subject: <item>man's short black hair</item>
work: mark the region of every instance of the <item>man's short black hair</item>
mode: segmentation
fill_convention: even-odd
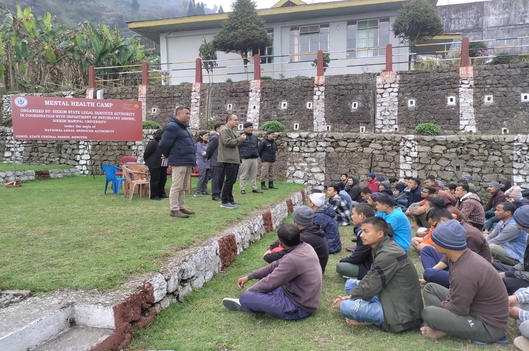
[[[458,185],[461,184],[468,185],[468,181],[465,179],[460,179],[457,181]]]
[[[333,188],[337,194],[338,193],[340,192],[340,188],[336,185],[332,184],[334,185],[330,185],[326,188]]]
[[[457,186],[457,184],[451,183],[447,184],[446,187],[450,190],[455,190]]]
[[[427,186],[423,188],[423,189],[427,190],[429,194],[434,194],[436,193],[436,189],[433,187]]]
[[[217,131],[217,129],[221,128],[220,127],[225,125],[225,123],[219,122],[220,123],[216,123],[214,126],[214,130]]]
[[[300,231],[296,225],[288,223],[290,224],[281,224],[278,229],[277,234],[279,240],[289,247],[293,247],[299,245],[301,240],[300,235]]]
[[[410,180],[412,180],[416,182],[418,187],[421,185],[421,180],[419,178],[411,177]]]
[[[470,188],[469,188],[468,184],[458,184],[457,187],[460,187],[467,192],[470,192]]]
[[[413,179],[414,178],[410,176],[406,176],[402,179],[409,180]]]
[[[372,194],[372,193],[371,189],[370,189],[366,187],[362,189],[361,192],[363,194]]]
[[[506,201],[499,204],[497,205],[502,205],[504,211],[508,211],[512,213],[510,214],[513,215],[517,208],[518,207],[514,204],[508,201]]]
[[[427,214],[426,218],[428,219],[432,219],[433,221],[438,222],[441,218],[450,219],[448,220],[454,219],[450,211],[445,208],[439,208],[435,207],[430,210]]]
[[[431,208],[446,208],[446,205],[443,199],[439,197],[431,197],[425,200],[430,204]]]
[[[178,106],[177,108],[176,106],[175,113],[175,117],[181,110],[188,109],[188,110],[190,109],[184,106]]]
[[[389,182],[391,183],[398,182],[399,180],[399,179],[393,176],[389,178]]]
[[[392,207],[394,207],[395,203],[393,197],[387,194],[382,194],[378,196],[375,201],[378,203]]]
[[[348,177],[348,174],[346,173],[342,173],[341,176],[346,175],[344,176]]]
[[[388,225],[386,221],[380,217],[376,217],[375,216],[364,219],[361,224],[370,224],[374,226],[377,231],[383,231],[385,236],[387,236],[389,231],[389,229]]]
[[[425,178],[433,181],[437,180],[436,179],[434,175],[433,175],[429,175]]]
[[[363,214],[366,218],[373,217],[374,217],[375,213],[374,209],[369,205],[364,203],[361,203],[354,206],[353,209],[358,215]]]

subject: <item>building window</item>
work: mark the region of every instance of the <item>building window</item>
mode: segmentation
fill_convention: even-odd
[[[389,18],[382,19],[355,21],[348,22],[347,29],[347,57],[359,57],[357,58],[385,55],[385,47],[389,42],[390,26]]]
[[[317,25],[291,28],[290,33],[290,62],[308,61],[312,61],[316,59],[317,51],[321,50],[325,52],[329,49],[329,24],[323,24],[321,25]]]
[[[273,29],[268,29],[267,33],[271,40],[271,45],[269,46],[263,46],[259,48],[257,53],[260,55],[260,62],[261,64],[272,63],[274,62],[273,53]],[[252,55],[253,57],[254,53],[252,50]]]

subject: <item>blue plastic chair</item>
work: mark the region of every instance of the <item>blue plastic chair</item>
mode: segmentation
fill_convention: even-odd
[[[116,166],[109,164],[102,164],[101,167],[104,172],[106,176],[106,177],[104,193],[105,195],[107,191],[108,183],[111,182],[112,184],[113,193],[117,195],[120,191],[121,183],[126,180],[124,179],[126,178],[117,177],[116,175],[116,171],[120,170],[120,168]]]

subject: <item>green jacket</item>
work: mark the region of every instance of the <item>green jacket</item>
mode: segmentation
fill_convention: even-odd
[[[383,331],[398,332],[417,327],[422,324],[421,315],[423,308],[423,302],[417,272],[412,261],[408,256],[393,239],[386,237],[372,250],[374,261],[371,268],[361,281],[352,291],[352,298],[368,300],[378,294],[384,311],[384,322],[381,326]]]
[[[238,146],[243,143],[245,139],[236,136],[235,132],[227,126],[221,130],[219,139],[218,154],[217,158],[218,162],[226,163],[239,164],[241,163],[240,159],[239,150]]]

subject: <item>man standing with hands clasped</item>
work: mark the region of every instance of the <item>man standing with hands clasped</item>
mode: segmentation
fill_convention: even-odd
[[[234,208],[243,204],[235,202],[233,196],[233,186],[236,181],[240,162],[239,147],[246,139],[246,134],[243,133],[240,137],[237,137],[234,131],[237,127],[238,123],[238,118],[235,114],[231,114],[226,119],[226,127],[221,130],[220,135],[218,151],[218,162],[223,163],[225,179],[221,194],[221,203],[220,207],[227,208]]]
[[[195,213],[184,208],[185,194],[185,187],[188,183],[190,178],[192,167],[196,165],[195,148],[195,143],[191,134],[188,130],[190,117],[190,112],[188,108],[182,106],[178,106],[175,111],[176,115],[164,128],[159,146],[162,156],[162,160],[168,159],[168,165],[172,167],[172,183],[170,191],[170,216],[180,218],[186,218]]]

